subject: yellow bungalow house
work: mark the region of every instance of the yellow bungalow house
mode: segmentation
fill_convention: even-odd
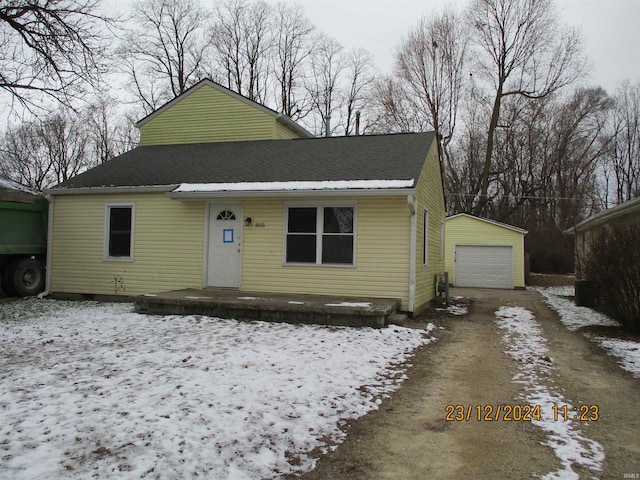
[[[49,189],[51,203],[47,289],[52,294],[115,295],[135,296],[185,288],[225,287],[240,291],[399,298],[404,312],[418,312],[435,296],[434,275],[445,270],[441,249],[445,214],[441,172],[434,133],[315,138],[288,118],[206,79],[139,122],[141,146]]]

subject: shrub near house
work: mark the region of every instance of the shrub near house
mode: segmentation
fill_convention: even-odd
[[[640,223],[623,225],[613,225],[603,228],[586,243],[589,254],[584,261],[584,276],[593,282],[598,295],[599,302],[608,313],[630,330],[640,331],[640,250],[637,245],[640,237]]]

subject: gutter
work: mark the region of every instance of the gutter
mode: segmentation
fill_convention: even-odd
[[[72,195],[93,194],[144,193],[162,193],[169,192],[178,187],[178,184],[174,184],[170,185],[137,186],[89,187],[59,188],[48,189],[44,191],[47,196],[60,195]]]
[[[412,313],[414,312],[415,302],[416,275],[416,262],[417,228],[416,202],[412,193],[411,195],[407,195],[407,203],[411,215],[410,226],[410,249],[409,282],[409,291],[408,310]]]
[[[45,278],[45,290],[37,296],[41,299],[51,294],[51,271],[52,261],[53,239],[53,227],[54,205],[54,197],[50,195],[46,195],[47,199],[49,202],[48,206],[47,227],[47,250],[46,255]]]
[[[415,189],[411,188],[391,188],[387,189],[330,189],[278,190],[260,190],[232,191],[192,192],[168,192],[165,194],[168,198],[177,199],[200,199],[215,198],[280,197],[321,196],[394,196],[415,195]]]

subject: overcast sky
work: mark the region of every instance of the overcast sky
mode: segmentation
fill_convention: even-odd
[[[427,0],[301,0],[306,12],[313,23],[326,33],[336,38],[346,47],[363,47],[372,52],[381,71],[389,71],[392,67],[392,53],[394,48],[421,16],[440,11],[449,3],[461,7],[465,1]],[[640,80],[640,0],[559,0],[557,5],[563,22],[581,28],[585,50],[593,66],[590,83],[601,85],[612,93],[618,83],[625,78],[635,81]]]
[[[373,54],[378,68],[382,73],[391,71],[393,50],[421,16],[440,11],[447,5],[459,8],[466,4],[466,0],[298,0],[314,25],[324,32],[340,41],[346,49],[357,47],[365,48]],[[555,0],[562,22],[577,27],[582,31],[585,50],[593,67],[588,83],[602,86],[612,94],[620,80],[640,81],[640,0]],[[103,0],[104,7],[112,6],[123,14],[132,0]],[[213,0],[202,0],[204,5],[213,5]],[[274,4],[280,0],[266,0]]]

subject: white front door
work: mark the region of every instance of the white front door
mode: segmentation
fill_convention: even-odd
[[[211,205],[209,209],[209,221],[207,286],[240,288],[241,266],[241,205]]]

